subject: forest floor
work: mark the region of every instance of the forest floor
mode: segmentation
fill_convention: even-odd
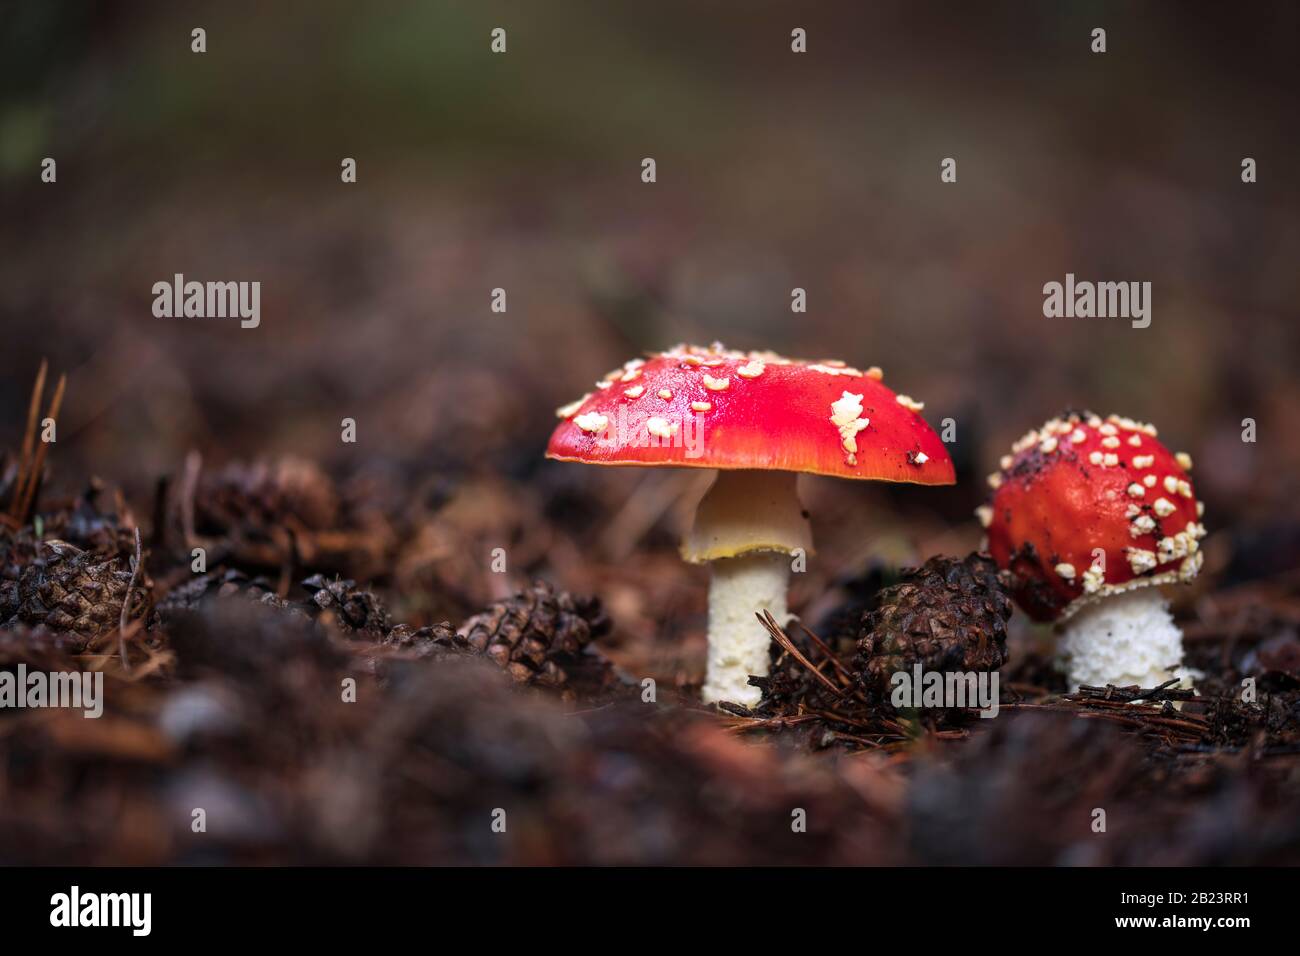
[[[1043,643],[1018,641],[1001,673],[999,716],[900,710],[860,695],[853,680],[854,622],[887,580],[875,568],[802,602],[822,612],[784,632],[765,700],[754,709],[699,704],[701,604],[698,588],[681,598],[682,570],[668,544],[643,529],[637,570],[588,568],[597,594],[573,594],[540,580],[520,587],[479,559],[482,527],[533,502],[510,542],[510,558],[526,568],[585,542],[637,518],[581,513],[591,504],[561,483],[421,481],[401,471],[337,476],[302,458],[207,467],[196,452],[136,508],[98,478],[70,496],[50,492],[38,441],[4,457],[0,488],[0,670],[102,674],[102,716],[65,708],[0,710],[0,861],[7,863],[778,864],[1268,864],[1300,862],[1300,577],[1293,572],[1208,593],[1183,620],[1189,664],[1203,672],[1195,695],[1106,691],[1068,695]],[[1242,700],[1244,679],[1254,678],[1254,700]]]

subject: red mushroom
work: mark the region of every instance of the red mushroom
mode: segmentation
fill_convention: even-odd
[[[627,363],[597,383],[597,391],[556,412],[563,420],[551,437],[546,456],[560,460],[606,465],[672,466],[717,469],[719,474],[698,507],[693,528],[681,546],[685,561],[713,565],[709,596],[709,647],[704,699],[756,703],[760,695],[747,678],[769,673],[769,636],[754,615],[765,608],[784,623],[791,553],[811,551],[811,530],[796,491],[796,472],[933,485],[954,483],[953,465],[942,442],[918,413],[922,405],[883,386],[879,369],[858,370],[836,361],[806,362],[766,352],[737,352],[716,344],[708,348],[683,345]]]
[[[1158,439],[1155,427],[1114,415],[1104,420],[1089,413],[1068,413],[1021,437],[988,480],[994,490],[990,502],[976,511],[988,534],[988,548],[1001,568],[1018,603],[1034,619],[1062,624],[1062,650],[1071,686],[1104,684],[1153,686],[1185,673],[1180,670],[1183,641],[1157,585],[1193,580],[1202,565],[1203,510],[1190,481],[1191,460],[1185,453],[1171,454]]]

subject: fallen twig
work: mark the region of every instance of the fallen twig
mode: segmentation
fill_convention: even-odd
[[[756,614],[759,620],[778,644],[807,669],[828,689],[838,697],[843,698],[845,694],[842,688],[838,686],[829,679],[802,654],[777,623],[771,613],[765,609],[761,614]]]
[[[119,651],[123,668],[126,673],[130,674],[130,666],[127,653],[127,631],[131,601],[139,576],[142,564],[142,541],[140,529],[137,525],[134,532],[135,544],[135,552],[132,562],[132,574],[125,595],[119,621]]]

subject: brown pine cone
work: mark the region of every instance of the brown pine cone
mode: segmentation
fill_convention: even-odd
[[[0,526],[0,625],[16,617],[19,607],[18,585],[24,570],[36,556],[36,542],[25,530],[19,534],[10,534]]]
[[[272,462],[232,463],[216,472],[204,473],[199,482],[194,501],[196,526],[199,534],[265,534],[290,520],[312,531],[336,527],[339,519],[338,493],[331,479],[312,462],[286,456]]]
[[[859,683],[870,694],[883,698],[889,696],[892,675],[920,664],[925,671],[996,671],[1006,660],[1006,622],[1011,614],[1011,603],[998,577],[996,565],[987,554],[971,553],[964,560],[939,556],[929,559],[923,566],[905,571],[898,583],[880,591],[878,608],[864,614],[856,661]]]
[[[43,624],[50,630],[92,635],[118,626],[132,576],[129,564],[121,558],[101,559],[64,541],[54,539],[42,542],[37,558],[24,568],[15,588],[6,590],[3,598],[11,623],[21,622],[33,626]],[[142,574],[131,594],[130,618],[142,616],[148,611],[151,584]]]
[[[508,599],[494,603],[484,612],[465,620],[458,632],[474,650],[485,655],[507,671],[517,683],[557,687],[568,680],[562,664],[576,659],[590,641],[608,633],[610,624],[596,598],[577,598],[564,591],[557,592],[546,582],[538,581],[531,587]]]
[[[134,521],[119,492],[110,495],[101,479],[92,477],[83,491],[74,499],[53,513],[44,513],[45,524],[43,533],[48,538],[58,538],[102,558],[119,557],[128,562],[134,553]]]
[[[23,625],[0,628],[0,670],[22,663],[29,669],[51,672],[70,669],[70,657],[83,652],[86,641],[78,635],[52,632],[43,628],[29,628]]]
[[[209,601],[229,597],[240,597],[278,609],[290,611],[300,616],[306,616],[301,610],[278,596],[274,583],[264,576],[250,576],[236,569],[218,568],[211,571],[197,575],[173,587],[158,601],[157,610],[165,622],[179,613],[198,611]]]
[[[390,616],[381,600],[372,590],[357,588],[355,581],[337,578],[330,580],[321,574],[315,574],[301,582],[303,586],[309,593],[311,603],[322,612],[330,612],[341,629],[348,633],[359,631],[371,632],[375,636],[386,634],[392,627]]]
[[[412,651],[422,656],[430,656],[437,653],[439,649],[468,648],[466,641],[452,630],[449,622],[443,622],[417,628],[407,624],[400,624],[390,629],[381,642],[402,650]]]
[[[220,568],[205,574],[198,575],[171,589],[158,603],[158,611],[165,621],[179,612],[195,611],[212,600],[236,597],[284,611],[294,616],[326,623],[348,635],[362,635],[376,641],[384,639],[394,628],[383,602],[372,590],[358,588],[350,579],[330,579],[319,573],[302,581],[301,585],[308,595],[305,601],[291,601],[280,598],[273,583],[263,575],[250,576],[236,569]]]
[[[16,529],[0,528],[0,622],[8,621],[17,614],[20,604],[18,584],[25,568],[40,557],[46,541],[56,541],[87,553],[83,560],[101,563],[117,558],[128,568],[135,549],[129,514],[125,517],[114,510],[101,510],[99,500],[103,495],[103,483],[93,478],[84,492],[69,502],[61,502],[35,519],[40,529],[31,523]]]

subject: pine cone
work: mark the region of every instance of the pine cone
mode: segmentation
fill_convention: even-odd
[[[196,611],[211,600],[237,597],[268,606],[307,620],[325,621],[345,634],[363,636],[376,641],[385,640],[393,628],[389,615],[381,599],[373,591],[358,588],[353,580],[330,579],[318,573],[300,582],[308,594],[306,601],[290,601],[279,597],[274,584],[264,576],[249,576],[236,569],[221,568],[192,578],[173,588],[157,605],[164,622],[179,612]]]
[[[338,493],[332,481],[313,462],[287,457],[273,462],[233,463],[214,473],[205,473],[200,480],[194,502],[196,524],[199,534],[227,534],[236,533],[269,535],[272,530],[290,521],[311,530],[320,530],[337,527],[339,515]]]
[[[37,547],[35,541],[25,528],[17,534],[10,534],[0,526],[0,623],[9,621],[16,616],[20,605],[18,587],[23,571],[35,558]]]
[[[546,582],[538,581],[531,587],[506,600],[494,603],[484,612],[466,620],[458,632],[474,650],[485,655],[507,671],[516,683],[556,687],[565,684],[567,677],[562,665],[575,659],[591,641],[607,633],[610,626],[597,598],[575,598],[567,592],[557,592]]]
[[[102,511],[98,505],[104,487],[98,479],[92,479],[84,492],[76,498],[42,513],[39,520],[44,523],[39,533],[32,522],[13,530],[0,526],[0,622],[8,621],[18,613],[20,602],[18,584],[25,569],[40,557],[46,541],[55,541],[87,552],[84,560],[102,563],[117,558],[128,568],[135,549],[133,531],[128,529],[129,515],[125,518],[114,511]]]
[[[278,609],[289,610],[302,616],[307,616],[277,595],[275,586],[269,579],[260,575],[251,577],[236,569],[220,568],[195,576],[172,588],[158,603],[157,609],[164,622],[181,612],[198,611],[208,600],[237,596]]]
[[[390,629],[381,642],[402,650],[414,651],[422,655],[435,649],[459,648],[464,649],[468,647],[466,640],[452,630],[449,623],[444,621],[436,624],[417,628],[407,624],[400,624]]]
[[[101,559],[117,557],[129,562],[134,553],[134,519],[125,505],[119,492],[108,496],[104,482],[92,476],[82,493],[53,513],[45,512],[44,534],[49,538],[57,538],[96,555]]]
[[[93,635],[118,625],[132,576],[128,563],[120,558],[101,559],[64,541],[53,539],[42,543],[38,557],[24,568],[15,589],[7,591],[3,599],[7,605],[13,603],[11,621],[35,626],[43,624],[51,630]],[[151,584],[143,575],[131,595],[131,607],[128,617],[141,617],[148,609]]]
[[[864,614],[856,661],[859,683],[870,694],[887,698],[891,688],[890,679],[894,673],[911,670],[918,662],[925,671],[996,671],[1006,660],[1006,622],[1011,614],[1011,603],[998,578],[996,565],[988,555],[974,553],[961,560],[939,556],[930,559],[922,567],[906,570],[898,583],[881,591],[878,608]]]
[[[18,664],[25,664],[29,670],[58,671],[78,669],[73,657],[84,650],[85,640],[76,635],[52,632],[40,627],[32,628],[20,625],[0,629],[0,669],[6,669]]]
[[[357,588],[355,581],[336,578],[332,581],[319,573],[304,580],[302,584],[310,594],[310,601],[323,612],[332,612],[335,620],[344,632],[351,633],[357,631],[372,632],[376,637],[386,634],[392,626],[390,617],[380,598],[373,591]]]

